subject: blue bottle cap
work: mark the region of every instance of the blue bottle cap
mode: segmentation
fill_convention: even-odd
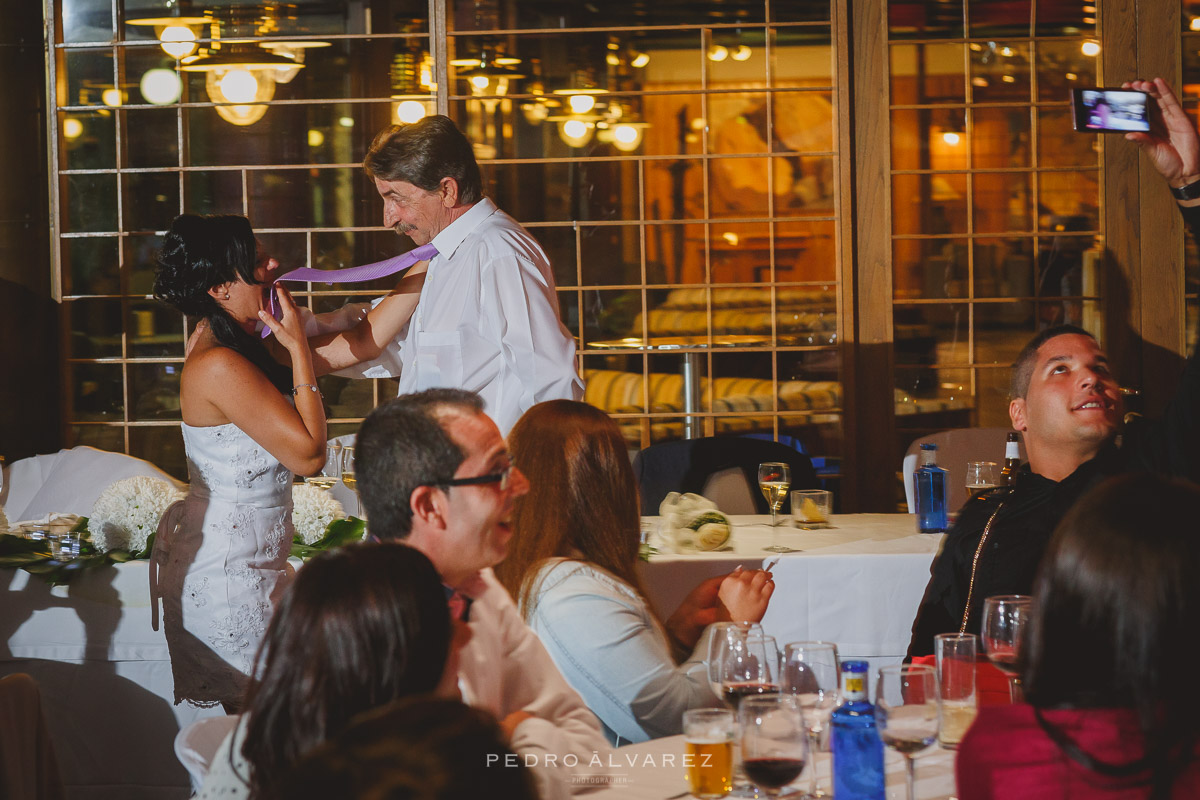
[[[937,450],[937,445],[933,443],[923,443],[920,445],[920,449],[925,450]]]
[[[861,673],[865,673],[869,671],[869,663],[864,660],[847,660],[842,662],[842,672]]]

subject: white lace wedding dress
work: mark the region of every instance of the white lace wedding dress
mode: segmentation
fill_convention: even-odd
[[[191,486],[187,498],[172,506],[163,517],[156,536],[151,569],[151,592],[157,625],[158,596],[162,598],[164,625],[174,675],[175,701],[207,706],[240,702],[271,612],[292,576],[287,560],[293,535],[291,486],[293,474],[235,425],[196,427],[182,424]]]

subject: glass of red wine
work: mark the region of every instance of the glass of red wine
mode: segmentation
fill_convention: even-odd
[[[1024,595],[1000,595],[986,598],[984,602],[981,640],[989,660],[1008,677],[1012,702],[1018,702],[1021,696],[1018,663],[1022,637],[1027,626],[1032,605],[1032,598]]]
[[[779,797],[784,787],[798,779],[808,761],[808,735],[802,717],[799,701],[793,694],[746,696],[739,705],[739,719],[741,734],[742,768],[749,779],[768,797]]]
[[[763,634],[760,626],[748,628],[739,626],[731,630],[726,629],[726,635],[718,648],[720,652],[717,668],[721,696],[736,715],[741,704],[745,698],[779,694],[778,670],[779,664],[778,651],[774,638]],[[755,789],[746,779],[739,762],[734,774],[732,795],[736,797],[757,797]]]
[[[915,769],[913,756],[930,747],[936,741],[939,728],[938,708],[939,696],[936,670],[932,665],[887,665],[879,669],[875,708],[876,723],[883,742],[905,757],[908,800],[914,800]]]

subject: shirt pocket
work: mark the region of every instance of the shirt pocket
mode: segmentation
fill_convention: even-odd
[[[440,387],[461,387],[463,379],[462,339],[460,331],[421,332],[417,355],[418,373],[416,390]]]

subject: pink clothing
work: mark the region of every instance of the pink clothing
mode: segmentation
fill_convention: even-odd
[[[1030,704],[982,707],[959,747],[956,763],[956,777],[959,800],[1062,800],[1066,798],[1085,798],[1103,800],[1139,800],[1150,797],[1148,773],[1127,778],[1108,777],[1090,770],[1068,757],[1042,729]],[[1096,759],[1111,764],[1127,764],[1142,756],[1141,736],[1133,710],[1127,709],[1043,710],[1043,717],[1068,734],[1071,740]],[[1193,760],[1174,785],[1171,798],[1192,798],[1200,796],[1200,762]]]

